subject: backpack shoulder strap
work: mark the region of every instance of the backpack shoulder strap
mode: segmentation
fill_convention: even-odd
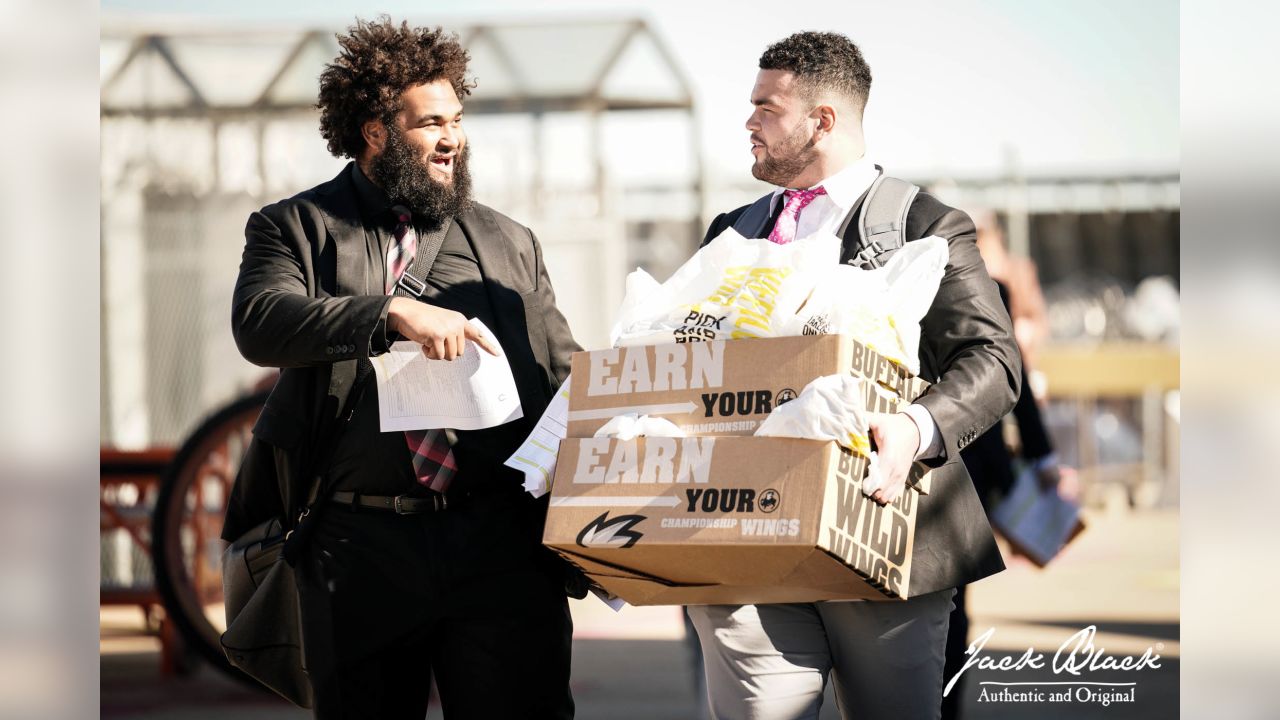
[[[425,279],[429,273],[448,233],[454,222],[452,218],[434,230],[419,235],[419,244],[414,258],[398,280],[393,294],[404,297],[420,298],[426,289]]]
[[[859,240],[858,250],[851,264],[860,265],[881,266],[876,258],[884,253],[901,248],[905,244],[907,214],[920,188],[912,183],[896,178],[880,175],[872,184],[858,214]],[[852,212],[840,229],[839,235],[843,237],[848,224],[853,220]]]

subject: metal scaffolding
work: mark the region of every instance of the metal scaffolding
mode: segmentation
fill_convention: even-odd
[[[125,447],[175,443],[209,410],[249,386],[260,371],[239,358],[225,325],[245,217],[263,204],[331,177],[340,163],[327,154],[315,129],[319,74],[340,53],[333,29],[245,30],[233,28],[168,29],[106,25],[100,48],[102,144],[102,442]],[[567,315],[583,342],[596,342],[608,332],[607,314],[621,299],[621,276],[646,254],[682,259],[697,239],[705,207],[705,182],[692,87],[662,39],[644,19],[628,18],[531,24],[483,23],[450,26],[471,56],[467,74],[477,85],[464,102],[474,132],[495,122],[519,126],[497,143],[478,143],[473,160],[497,169],[478,179],[477,191],[537,229],[553,275]],[[662,182],[675,197],[657,206],[665,215],[636,217],[637,202],[623,212],[622,188],[605,163],[606,119],[622,113],[646,127],[653,117],[686,127],[691,172]],[[573,155],[582,179],[570,188],[547,174],[556,164],[554,142],[567,122],[579,128]]]
[[[642,18],[541,24],[475,24],[453,28],[471,57],[468,74],[479,82],[465,103],[469,115],[519,114],[532,117],[537,127],[547,113],[575,112],[587,114],[591,130],[586,146],[594,171],[600,205],[604,207],[605,170],[601,151],[600,120],[603,114],[624,111],[677,111],[686,114],[695,152],[696,217],[703,217],[703,174],[690,83],[660,36]],[[339,51],[333,32],[315,29],[290,32],[238,32],[168,33],[106,29],[101,37],[101,116],[105,124],[117,119],[197,121],[208,124],[213,140],[211,172],[217,176],[218,128],[226,123],[249,123],[255,125],[258,168],[263,179],[269,175],[264,147],[267,123],[278,118],[310,118],[315,112],[319,72]],[[541,182],[536,161],[529,185],[535,199]],[[534,157],[541,157],[540,131],[534,131]]]

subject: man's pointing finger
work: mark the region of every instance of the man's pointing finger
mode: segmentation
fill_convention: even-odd
[[[495,356],[502,355],[496,344],[482,331],[473,325],[468,323],[464,328],[465,337],[473,341],[488,353]]]

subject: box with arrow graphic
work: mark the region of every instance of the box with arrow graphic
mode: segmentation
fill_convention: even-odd
[[[648,438],[627,441],[605,438],[572,438],[562,441],[543,542],[581,568],[607,590],[634,605],[795,602],[842,599],[892,600],[909,596],[912,549],[918,504],[917,493],[908,489],[895,503],[882,507],[863,495],[860,488],[867,461],[831,442],[763,437]]]
[[[894,412],[920,395],[929,384],[847,335],[819,335],[634,346],[575,353],[572,359],[567,430],[567,437],[589,438],[613,416],[631,413],[667,418],[690,436],[750,436],[773,408],[795,397],[808,383],[817,377],[850,371],[870,381],[867,385],[876,395],[867,399],[869,411]]]

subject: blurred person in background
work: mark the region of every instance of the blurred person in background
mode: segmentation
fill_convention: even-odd
[[[1008,250],[1004,226],[999,216],[992,210],[984,209],[971,213],[977,228],[977,245],[990,276],[1003,287],[1002,297],[1011,316],[1015,336],[1022,354],[1024,365],[1030,375],[1035,366],[1038,352],[1049,334],[1047,310],[1035,263],[1031,258],[1011,254]]]
[[[329,476],[336,491],[317,505],[318,525],[297,569],[306,659],[318,718],[424,718],[433,678],[447,718],[571,718],[575,710],[569,687],[571,623],[566,597],[567,567],[540,543],[547,504],[522,491],[523,476],[501,465],[528,434],[569,370],[570,353],[578,349],[556,304],[538,242],[529,229],[472,200],[461,99],[469,93],[466,53],[453,36],[384,19],[358,23],[339,39],[341,54],[320,74],[320,131],[333,155],[353,159],[334,179],[251,215],[233,305],[233,330],[240,352],[257,365],[284,368],[254,433],[273,447],[280,476],[241,474],[230,500],[223,538],[231,540],[273,514],[287,520],[297,516],[310,485],[297,471],[310,455],[330,458],[315,474]],[[493,344],[466,321],[478,317],[497,338],[518,384],[524,419],[474,432],[380,432],[378,396],[368,360],[401,338],[420,344],[428,359],[455,360],[470,340],[493,354]],[[420,248],[439,247],[420,296],[392,295]],[[341,409],[350,415],[334,442],[324,442]]]
[[[1021,292],[1034,292],[1035,298],[1023,306],[1035,308],[1037,302],[1043,314],[1043,299],[1040,295],[1034,264],[1030,259],[1012,257],[1005,247],[997,216],[991,211],[973,212],[977,225],[977,246],[992,278],[996,283],[1006,310],[1013,315],[1011,287],[1019,287]],[[997,423],[960,452],[984,508],[989,511],[998,500],[1009,493],[1015,480],[1014,460],[1006,444],[1002,423]],[[1047,492],[1057,488],[1060,476],[1057,458],[1028,379],[1028,364],[1024,355],[1022,371],[1022,390],[1013,411],[1018,430],[1020,458],[1036,475],[1042,489]],[[946,642],[946,666],[944,674],[948,681],[962,671],[968,646],[969,621],[966,605],[966,585],[957,586]],[[943,720],[955,720],[961,716],[965,679],[963,674],[942,701]],[[1012,276],[1021,276],[1022,282],[1016,286],[1007,283]],[[1023,327],[1034,321],[1028,319]],[[1014,318],[1015,333],[1018,321]]]
[[[975,229],[969,217],[921,191],[913,200],[906,217],[905,240],[936,236],[947,239],[950,256],[935,300],[921,323],[921,376],[934,384],[904,413],[870,416],[869,423],[884,483],[870,498],[883,506],[903,492],[907,474],[914,460],[934,468],[931,494],[920,497],[914,555],[934,561],[913,568],[909,599],[901,602],[856,601],[785,604],[689,606],[688,610],[702,643],[712,716],[723,720],[817,718],[829,673],[834,681],[837,700],[846,718],[937,718],[942,698],[945,643],[955,587],[1001,571],[1003,563],[973,485],[957,454],[1012,409],[1019,392],[1020,360],[1008,318],[975,246]],[[754,176],[778,188],[753,204],[716,217],[706,233],[704,245],[732,226],[745,236],[784,243],[822,231],[834,232],[861,207],[882,170],[866,156],[862,120],[872,74],[858,48],[845,35],[804,31],[773,44],[761,56],[748,119]],[[847,227],[840,262],[861,264],[858,222]],[[892,250],[874,256],[878,263],[886,262]]]

